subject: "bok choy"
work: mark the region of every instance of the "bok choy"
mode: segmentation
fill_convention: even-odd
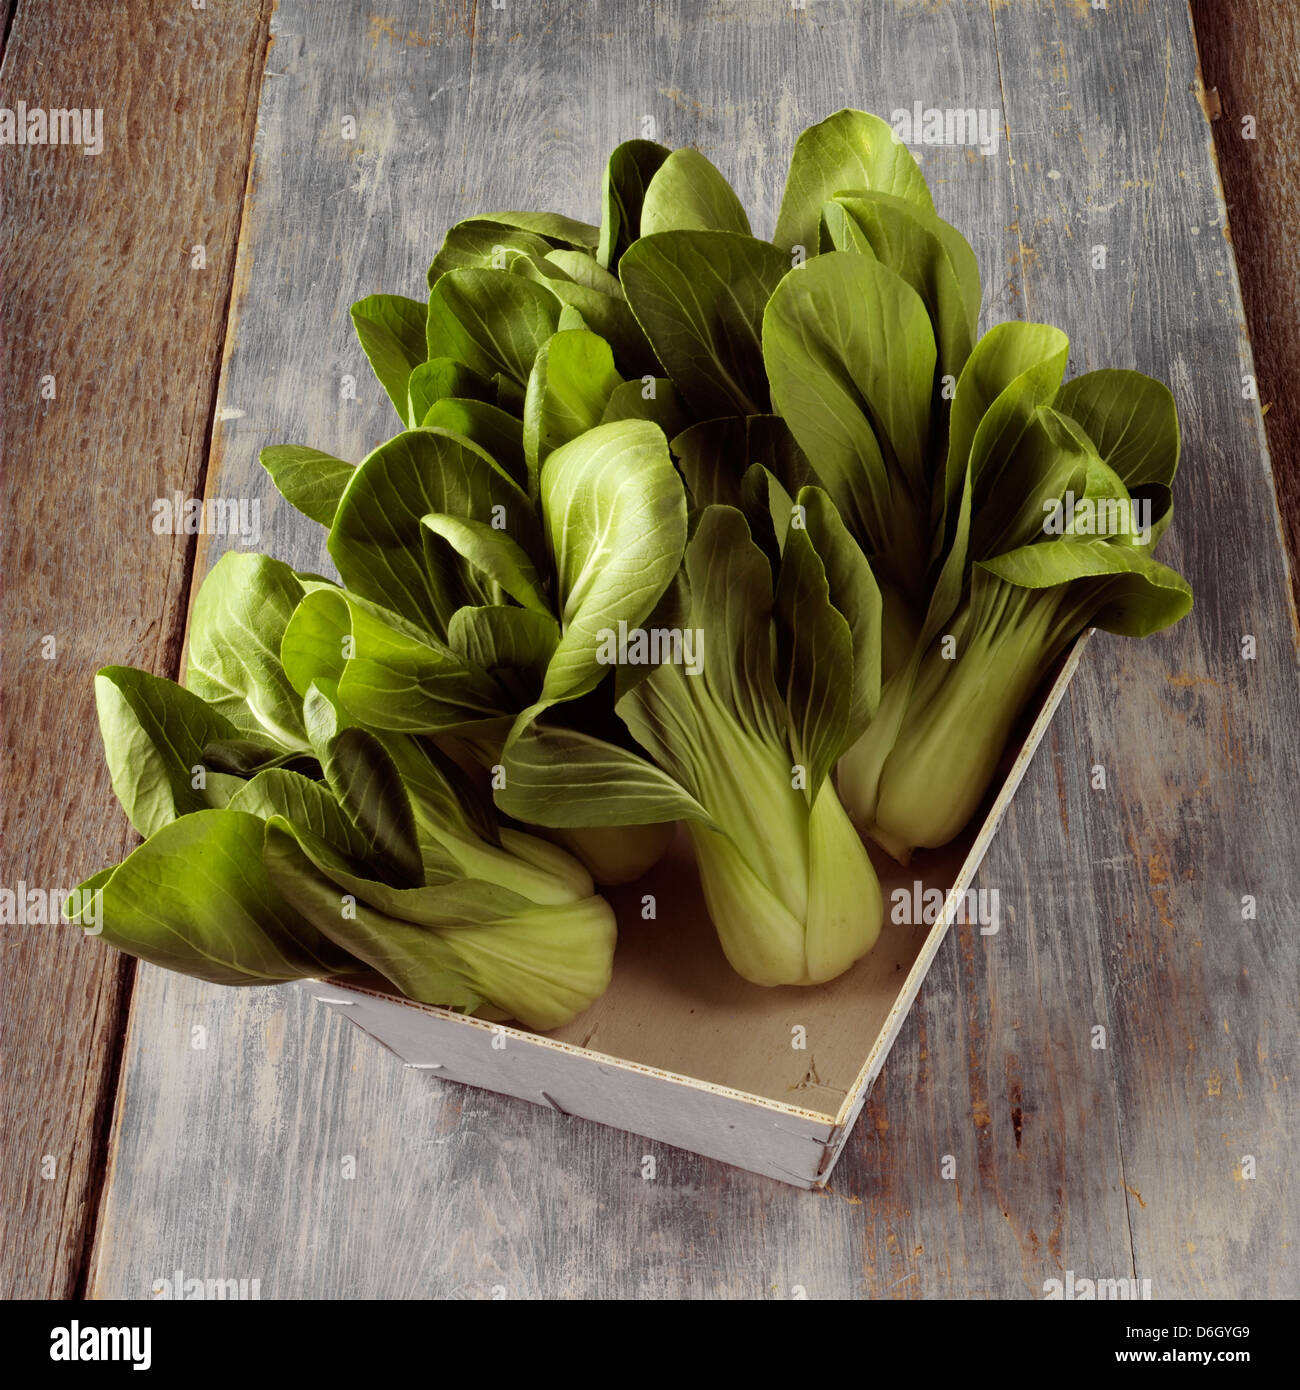
[[[862,835],[898,858],[949,842],[978,814],[1036,691],[1087,627],[1142,637],[1177,621],[1192,604],[1188,584],[1150,554],[1171,520],[1180,435],[1170,392],[1139,372],[1103,369],[1065,381],[1069,340],[1051,324],[1002,322],[980,336],[981,280],[971,245],[938,213],[915,159],[878,117],[842,110],[799,135],[771,241],[761,236],[725,176],[699,152],[633,139],[612,151],[601,179],[599,226],[549,211],[467,216],[447,231],[418,297],[373,293],[351,307],[356,336],[398,418],[393,435],[356,464],[302,444],[268,446],[260,458],[282,496],[324,529],[338,583],[261,556],[225,556],[195,600],[185,688],[135,670],[106,666],[95,687],[112,786],[145,843],[82,887],[101,893],[105,940],[145,959],[224,984],[378,974],[411,998],[550,1029],[587,1007],[610,981],[616,922],[592,883],[629,882],[649,869],[682,822],[723,952],[740,975],[759,985],[814,985],[838,976],[871,949],[881,931],[881,892]]]
[[[719,504],[699,512],[680,575],[650,624],[655,630],[696,632],[704,646],[700,671],[667,661],[646,672],[628,671],[616,709],[641,752],[637,753],[536,717],[520,723],[505,756],[506,779],[497,804],[525,821],[546,825],[577,824],[595,802],[611,824],[682,819],[690,834],[708,908],[727,958],[742,977],[761,985],[814,984],[836,977],[873,946],[881,927],[881,897],[875,872],[836,795],[829,776],[836,760],[869,720],[879,694],[879,594],[867,565],[823,492],[810,488],[799,492],[779,554],[759,547],[742,512]]]
[[[100,721],[115,791],[144,842],[123,863],[90,878],[69,900],[83,911],[86,892],[99,892],[103,939],[143,959],[222,984],[249,984],[376,971],[413,999],[553,1028],[586,1007],[608,984],[616,931],[614,915],[581,865],[559,847],[505,825],[462,769],[419,735],[363,729],[342,714],[335,684],[324,677],[299,695],[274,652],[305,596],[338,590],[265,556],[225,555],[202,586],[190,633],[189,689],[129,668],[104,668],[95,682]]]

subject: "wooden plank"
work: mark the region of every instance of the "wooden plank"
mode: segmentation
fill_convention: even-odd
[[[1254,751],[1270,737],[1262,668],[1218,692],[1197,685],[1199,664],[1172,665],[1173,650],[1207,651],[1224,617],[1212,591],[1179,633],[1140,648],[1095,641],[1083,665],[1088,678],[1025,780],[980,881],[1001,891],[1006,919],[996,938],[959,927],[940,953],[826,1195],[812,1197],[620,1134],[414,1073],[292,991],[225,992],[142,968],[93,1291],[141,1297],[165,1271],[263,1279],[264,1296],[489,1296],[763,1296],[803,1286],[811,1296],[1042,1296],[1044,1279],[1064,1270],[1111,1278],[1135,1267],[1122,1138],[1133,1137],[1149,1209],[1161,1180],[1145,1172],[1152,1137],[1187,1096],[1155,1081],[1182,1076],[1188,997],[1144,989],[1150,1056],[1134,1058],[1127,991],[1169,941],[1122,935],[1167,902],[1193,922],[1223,885],[1208,863],[1195,884],[1171,881],[1185,861],[1150,857],[1150,827],[1174,845],[1186,818],[1193,848],[1215,845],[1223,871],[1239,856],[1271,893],[1280,881],[1261,850],[1288,828],[1281,816],[1246,826],[1215,699],[1232,700],[1232,738]],[[1033,47],[1014,55],[1005,7],[766,3],[509,9],[393,4],[382,21],[296,3],[281,5],[263,105],[238,325],[221,384],[221,407],[242,413],[217,429],[209,489],[261,498],[272,550],[310,568],[324,563],[318,531],[273,501],[253,462],[261,444],[288,438],[356,457],[392,425],[349,333],[347,302],[376,288],[417,293],[433,242],[455,217],[495,204],[559,207],[594,219],[599,155],[653,114],[667,143],[693,142],[718,161],[769,230],[794,132],[835,107],[1004,106],[1011,122],[1011,157],[928,149],[922,160],[942,211],[971,234],[987,274],[986,319],[1028,312],[1062,322],[1091,353],[1168,373],[1177,321],[1166,305],[1182,266],[1144,265],[1122,287],[1165,331],[1138,343],[1068,259],[1075,194],[1053,208],[1028,188],[1018,141],[1033,139],[1056,75]],[[1220,472],[1253,508],[1267,482],[1258,438],[1214,401],[1187,410],[1188,471],[1226,441]],[[1168,6],[1125,12],[1117,42],[1099,46],[1082,13],[1060,23],[1067,67],[1091,47],[1090,100],[1121,79],[1127,50],[1161,32]],[[1266,1278],[1231,1261],[1231,1235],[1208,1222],[1202,1275],[1221,1296]],[[1140,1263],[1165,1297],[1188,1285],[1187,1270],[1137,1224]],[[1207,189],[1214,173],[1178,109],[1164,147]],[[1262,633],[1274,594],[1266,534],[1245,550]],[[1158,111],[1121,101],[1114,127],[1130,151],[1155,137]],[[1183,525],[1179,545],[1204,593],[1216,584],[1207,526],[1198,552]],[[1146,193],[1159,229],[1185,194],[1164,177]],[[1232,324],[1232,275],[1197,327]],[[1221,1003],[1232,961],[1203,979],[1197,1006]],[[1099,757],[1113,772],[1109,799],[1089,790],[1088,768]],[[361,119],[352,147],[325,135],[347,110]],[[337,401],[342,372],[363,382],[361,406]],[[1170,45],[1186,64],[1191,34],[1175,18]],[[1057,170],[1069,172],[1067,138],[1046,137]],[[1185,1165],[1170,1180],[1170,1210],[1187,1199]],[[1143,204],[1117,220],[1138,245]],[[1105,1054],[1088,1046],[1098,1021],[1113,1039]],[[1217,776],[1202,787],[1191,763],[1207,757]],[[1119,1062],[1147,1080],[1136,1089],[1117,1073]],[[1269,1135],[1278,1113],[1253,1105]],[[1182,717],[1183,741],[1159,728]],[[1192,1139],[1200,1120],[1167,1131]]]
[[[1052,5],[996,8],[1030,311],[1059,320],[1073,334],[1075,371],[1106,363],[1147,370],[1168,379],[1177,398],[1184,440],[1175,523],[1160,553],[1189,577],[1198,598],[1193,617],[1141,645],[1102,636],[1074,686],[1061,733],[1068,837],[1049,821],[1050,795],[1016,804],[1017,842],[1039,858],[1019,880],[1044,887],[1035,895],[1053,930],[1068,938],[1095,933],[1105,969],[1072,987],[1096,993],[1096,1022],[1108,1028],[1107,1050],[1092,1052],[1087,1035],[1054,1035],[1054,1057],[1100,1070],[1119,1094],[1123,1169],[1111,1176],[1126,1189],[1136,1276],[1151,1279],[1156,1297],[1280,1297],[1294,1291],[1300,1228],[1288,1155],[1297,1117],[1285,1059],[1293,1043],[1297,949],[1293,890],[1300,817],[1291,784],[1300,755],[1297,637],[1258,401],[1242,397],[1241,380],[1253,367],[1186,7],[1112,4],[1107,11]],[[1091,791],[1086,769],[1096,762],[1107,769],[1106,790]],[[1258,1180],[1241,1175],[1247,1153],[1259,1161]],[[1258,655],[1243,660],[1242,635],[1254,635]],[[1258,919],[1242,920],[1246,894],[1258,904]],[[1065,1246],[1064,1265],[1092,1272]],[[1094,268],[1096,246],[1106,246],[1106,268]]]
[[[110,660],[175,672],[192,551],[190,538],[151,532],[152,500],[200,489],[231,273],[266,25],[257,4],[199,11],[134,2],[105,8],[20,5],[7,37],[0,104],[35,107],[102,106],[104,145],[98,156],[67,147],[6,147],[1,155],[0,316],[7,332],[1,448],[8,465],[0,521],[6,548],[2,658],[5,681],[0,782],[1,885],[64,889],[126,853],[134,838],[111,797],[94,712],[92,672]],[[78,1287],[102,1175],[103,1152],[132,968],[69,926],[14,926],[3,932],[3,1099],[0,1103],[0,1201],[7,1243],[0,1290],[5,1297],[68,1296]],[[206,270],[190,270],[191,247],[205,246]],[[54,376],[54,399],[41,395],[46,374]]]
[[[1300,248],[1294,234],[1295,209],[1300,203],[1300,173],[1293,158],[1297,129],[1292,95],[1300,88],[1300,9],[1270,0],[1238,0],[1230,7],[1207,0],[1190,0],[1209,108],[1217,116],[1213,128],[1247,319],[1250,326],[1280,511],[1288,544],[1293,597],[1300,604],[1300,417],[1290,384],[1300,378]]]

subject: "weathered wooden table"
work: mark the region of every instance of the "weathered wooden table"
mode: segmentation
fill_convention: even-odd
[[[279,501],[255,463],[266,442],[300,441],[357,459],[389,430],[388,407],[352,339],[347,305],[374,290],[417,294],[444,227],[461,215],[498,206],[555,207],[596,220],[600,160],[650,116],[666,144],[695,144],[724,170],[769,233],[793,135],[835,108],[989,107],[1006,121],[996,152],[936,146],[920,153],[940,211],[971,237],[985,274],[984,318],[1047,318],[1072,334],[1072,370],[1133,365],[1171,382],[1185,431],[1176,523],[1161,552],[1197,589],[1192,617],[1145,644],[1096,639],[981,871],[1010,918],[996,937],[956,928],[943,947],[827,1192],[806,1194],[665,1148],[643,1180],[644,1140],[412,1072],[295,989],[226,991],[123,962],[67,926],[5,929],[4,1269],[11,1291],[147,1298],[160,1277],[257,1278],[262,1296],[765,1297],[1042,1297],[1045,1279],[1150,1278],[1155,1297],[1295,1294],[1299,1282],[1294,1164],[1300,719],[1296,629],[1251,355],[1187,7],[1181,3],[948,3],[758,0],[654,3],[390,3],[381,15],[344,3],[77,7],[9,0],[2,104],[103,106],[105,150],[3,149],[5,365],[4,884],[70,885],[131,846],[99,755],[90,674],[107,661],[177,672],[187,600],[222,539],[152,534],[151,501],[174,494],[257,498],[265,548],[308,569],[327,565],[319,532]],[[340,400],[342,376],[356,376],[359,400]]]

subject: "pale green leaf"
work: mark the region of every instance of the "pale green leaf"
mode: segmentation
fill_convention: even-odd
[[[914,158],[885,121],[862,111],[845,109],[804,130],[796,140],[773,241],[788,253],[801,244],[811,255],[818,246],[818,228],[822,205],[836,194],[847,190],[870,189],[897,196],[927,211],[933,212],[933,203],[924,178]]]

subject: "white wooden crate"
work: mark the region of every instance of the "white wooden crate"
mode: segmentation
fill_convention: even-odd
[[[943,850],[918,854],[906,868],[873,851],[886,909],[886,923],[876,949],[837,980],[818,987],[765,989],[745,982],[728,967],[709,923],[684,834],[655,868],[635,885],[607,892],[621,924],[613,980],[605,995],[570,1024],[544,1035],[409,1001],[386,990],[314,980],[302,986],[394,1052],[407,1066],[428,1069],[430,1075],[488,1089],[641,1135],[805,1188],[824,1186],[1002,817],[1081,657],[1086,634],[1064,659],[1005,764],[1009,768],[984,817]],[[918,882],[945,893],[945,910],[931,926],[891,923],[891,892]],[[644,893],[656,895],[657,920],[643,921],[639,906]],[[793,1047],[797,1027],[803,1030],[804,1047]]]

